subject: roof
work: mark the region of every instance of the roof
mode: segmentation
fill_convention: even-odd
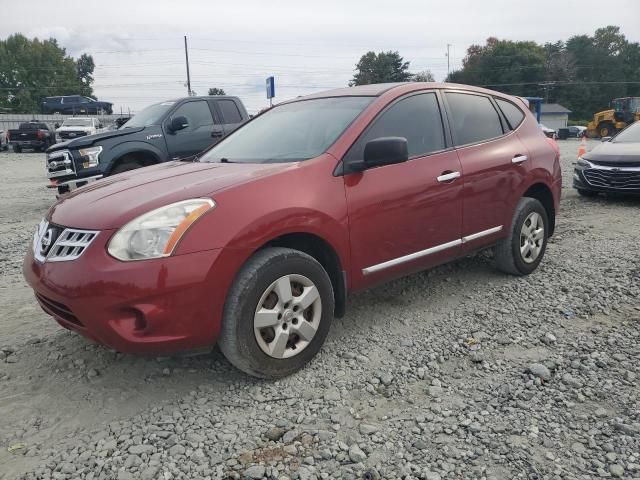
[[[572,111],[559,104],[555,103],[544,104],[544,102],[541,106],[541,115],[548,114],[560,114],[567,113],[568,115]]]
[[[410,82],[400,82],[396,83],[387,83],[371,84],[349,87],[340,88],[321,92],[314,94],[304,96],[305,99],[317,97],[323,97],[358,96],[379,96],[391,89],[408,83]]]

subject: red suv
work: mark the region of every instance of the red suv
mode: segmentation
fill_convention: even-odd
[[[273,378],[290,374],[306,364],[320,349],[334,317],[344,315],[346,294],[494,246],[496,267],[510,274],[525,275],[535,270],[543,257],[548,237],[553,234],[561,187],[558,147],[544,136],[523,100],[485,89],[452,84],[408,83],[370,85],[327,92],[285,102],[259,115],[193,161],[174,161],[110,177],[72,192],[53,205],[38,228],[24,263],[24,274],[43,309],[61,325],[122,352],[170,352],[218,345],[233,365],[252,375]]]

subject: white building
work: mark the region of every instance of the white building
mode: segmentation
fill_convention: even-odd
[[[568,117],[571,111],[559,104],[553,103],[541,105],[541,115],[540,122],[546,126],[557,131],[558,129],[567,127]]]

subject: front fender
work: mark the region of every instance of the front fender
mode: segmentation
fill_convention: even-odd
[[[156,164],[168,160],[166,150],[164,150],[158,146],[149,142],[139,141],[135,141],[128,141],[116,144],[115,146],[108,151],[108,158],[105,164],[106,166],[105,170],[106,174],[110,174],[116,164],[117,160],[128,154],[135,153],[143,153],[152,156]]]

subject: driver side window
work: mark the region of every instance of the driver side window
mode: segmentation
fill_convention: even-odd
[[[202,130],[206,130],[209,131],[214,123],[210,108],[209,107],[207,102],[203,100],[199,100],[186,103],[177,108],[172,117],[184,116],[188,122],[188,126],[182,130],[175,132],[179,134],[186,132],[194,132]]]
[[[398,101],[377,117],[351,148],[345,157],[346,160],[362,160],[364,156],[364,147],[367,142],[382,137],[401,137],[406,138],[410,158],[423,156],[442,150],[446,147],[443,126],[439,104],[435,93],[424,93],[406,97]]]

